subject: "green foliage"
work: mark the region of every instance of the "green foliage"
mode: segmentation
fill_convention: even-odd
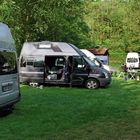
[[[22,1],[16,0],[4,0],[0,8],[0,11],[4,14],[0,16],[1,20],[2,21],[8,24],[11,28],[14,35],[14,37],[16,41],[19,52],[24,41],[39,41],[44,40],[69,42],[75,44],[80,47],[84,46],[87,42],[89,43],[87,36],[88,36],[88,27],[85,23],[83,19],[84,10],[83,5],[83,1],[69,0],[58,0],[60,1],[52,0],[31,0],[33,1],[27,0]]]
[[[115,51],[111,50],[109,52],[109,65],[112,66],[118,70],[119,69],[121,69],[122,63],[123,65],[126,61],[127,52],[126,54],[124,51],[120,50]]]
[[[106,1],[108,0],[92,2],[91,0],[88,0],[86,10],[89,11],[87,15],[86,14],[85,19],[91,30],[90,31],[90,35],[91,41],[94,41],[96,45],[104,45],[113,50],[121,49],[123,51],[127,51],[130,47],[132,51],[136,50],[140,50],[140,40],[139,42],[140,36],[140,18],[139,14],[140,8],[140,1],[136,0],[137,1],[125,1],[119,0]],[[132,46],[134,47],[132,49],[131,45]]]
[[[74,44],[80,48],[90,48],[94,47],[98,45],[104,46],[112,50],[116,50],[129,51],[129,50],[136,51],[140,51],[140,18],[139,14],[140,8],[140,0],[58,0],[60,1],[54,0],[0,0],[0,21],[8,24],[11,29],[15,39],[18,52],[19,53],[22,47],[22,44],[26,41],[39,41],[44,40],[69,42]]]

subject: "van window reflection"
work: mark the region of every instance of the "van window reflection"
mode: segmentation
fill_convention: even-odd
[[[17,73],[17,69],[16,54],[13,52],[0,52],[0,75],[9,74]]]

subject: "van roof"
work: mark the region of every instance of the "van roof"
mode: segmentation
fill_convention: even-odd
[[[15,51],[15,48],[13,46],[14,42],[13,38],[11,34],[11,32],[9,28],[6,24],[0,22],[0,48],[2,49],[14,49]],[[11,47],[12,45],[12,48]]]
[[[74,46],[74,45],[63,42],[53,42],[47,41],[43,41],[41,42],[25,42],[22,49],[21,54],[21,55],[32,56],[40,55],[40,56],[44,55],[53,56],[79,56],[81,52],[80,51],[79,49]]]
[[[139,57],[140,56],[139,53],[135,52],[129,52],[127,55],[127,57]]]

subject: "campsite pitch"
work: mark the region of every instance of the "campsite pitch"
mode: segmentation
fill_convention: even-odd
[[[16,106],[12,113],[0,117],[0,139],[5,140],[45,140],[98,140],[96,139],[107,140],[109,139],[114,140],[124,140],[122,139],[133,140],[140,139],[140,94],[139,81],[126,81],[114,79],[112,83],[108,88],[103,88],[96,90],[91,90],[80,88],[58,87],[46,87],[42,89],[25,86],[22,85],[21,88],[22,99]]]

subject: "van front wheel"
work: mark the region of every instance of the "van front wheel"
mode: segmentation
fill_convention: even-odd
[[[85,87],[89,89],[97,89],[99,86],[99,82],[95,79],[88,79],[85,83]]]

